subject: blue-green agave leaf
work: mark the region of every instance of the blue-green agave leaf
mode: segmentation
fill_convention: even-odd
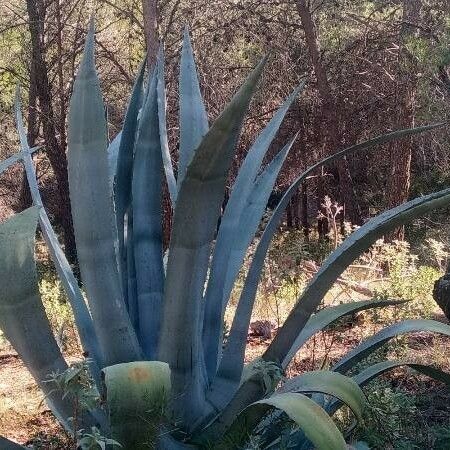
[[[46,400],[51,410],[66,429],[70,429],[68,418],[73,415],[73,409],[68,398],[63,400],[61,394],[55,390],[55,385],[44,381],[54,372],[62,372],[68,368],[54,337],[39,294],[34,257],[35,237],[37,223],[39,215],[39,207],[34,206],[0,224],[0,284],[2,288],[0,292],[0,327],[46,396]]]
[[[208,119],[200,89],[194,57],[188,29],[185,27],[181,57],[179,83],[180,109],[179,117],[180,129],[180,143],[178,173],[178,186],[180,187],[188,166],[193,156],[195,151],[208,131]]]
[[[450,385],[450,374],[446,372],[428,365],[412,362],[395,360],[393,361],[383,361],[368,367],[353,377],[356,383],[362,387],[375,378],[388,371],[398,367],[406,366],[448,385]]]
[[[117,169],[117,163],[120,145],[122,133],[121,130],[116,136],[110,143],[107,149],[108,159],[108,163],[110,178],[111,189],[113,192],[114,183],[116,175]]]
[[[125,301],[127,302],[128,283],[127,274],[127,250],[124,243],[125,235],[125,217],[130,206],[131,202],[131,185],[133,165],[135,142],[138,124],[139,113],[142,106],[144,94],[143,89],[143,84],[145,68],[145,61],[143,61],[139,69],[134,85],[124,121],[118,153],[116,167],[116,175],[114,185],[114,199],[118,240],[118,257],[121,276],[122,287]]]
[[[133,226],[133,212],[131,206],[126,215],[125,244],[127,255],[126,261],[127,265],[126,270],[127,294],[126,301],[127,299],[127,304],[126,304],[129,316],[134,329],[138,334],[139,330],[139,310],[138,303],[137,284],[136,265],[134,249]]]
[[[116,255],[116,224],[110,187],[107,151],[107,130],[103,102],[94,62],[94,29],[91,25],[86,42],[84,53],[75,82],[69,110],[68,153],[68,169],[73,221],[78,259],[82,278],[86,292],[100,345],[107,365],[141,359],[141,352],[137,338],[128,316],[122,294],[121,284]],[[125,135],[121,140],[126,143]]]
[[[266,399],[255,402],[242,411],[225,435],[223,448],[237,448],[248,440],[250,434],[264,416],[272,410],[277,409],[282,411],[303,430],[304,434],[313,444],[316,449],[321,450],[346,450],[347,446],[342,435],[328,414],[312,400],[306,396],[300,393],[284,393],[274,395]]]
[[[224,295],[223,311],[224,311],[243,261],[248,248],[252,241],[260,224],[276,180],[289,152],[297,137],[296,134],[269,164],[257,178],[248,197],[246,204],[240,215],[237,231],[232,242],[230,258],[226,274],[226,279],[224,291]]]
[[[320,393],[334,397],[338,399],[342,402],[348,405],[355,415],[358,421],[362,422],[363,418],[363,413],[367,406],[367,400],[364,394],[361,390],[357,382],[351,378],[343,375],[339,373],[325,370],[318,370],[304,373],[288,380],[276,391],[277,394],[291,392],[296,392],[305,394],[310,393]]]
[[[336,280],[351,263],[378,239],[391,230],[412,220],[434,209],[450,205],[450,188],[412,200],[383,213],[369,221],[350,235],[324,263],[320,269],[301,296],[273,341],[265,352],[264,359],[278,361],[284,361],[299,333],[303,328],[311,315],[316,309],[325,295]]]
[[[155,359],[161,320],[164,280],[162,237],[162,187],[163,165],[158,123],[157,80],[154,76],[149,87],[149,92],[142,110],[136,141],[132,186],[133,210],[133,241],[137,289],[137,301],[139,316],[139,330],[138,337],[146,358],[150,360]],[[156,72],[163,61],[159,60]]]
[[[164,50],[161,44],[158,54],[156,72],[157,70],[157,100],[159,124],[159,131],[161,150],[163,163],[169,194],[173,207],[175,206],[177,198],[177,184],[174,173],[169,149],[167,133],[166,108],[166,98],[165,85],[164,68],[165,64],[164,59]]]
[[[238,307],[242,312],[240,316],[245,319],[248,327],[251,319],[251,315],[259,281],[264,264],[265,257],[269,248],[272,238],[277,230],[285,209],[300,185],[312,173],[317,169],[327,164],[340,159],[352,153],[356,153],[366,151],[374,147],[400,138],[409,136],[427,131],[443,126],[443,124],[436,124],[427,126],[395,131],[352,146],[323,159],[312,166],[300,175],[288,189],[274,211],[264,231],[256,250],[246,278],[244,286],[239,301]],[[308,320],[309,314],[303,319]],[[301,326],[296,331],[301,331]]]
[[[399,335],[407,333],[428,331],[427,332],[439,333],[450,336],[450,326],[446,324],[433,320],[417,319],[419,320],[406,320],[385,328],[379,332],[364,341],[359,345],[348,353],[336,364],[331,369],[341,373],[345,373],[366,357],[391,339]]]
[[[367,405],[366,398],[356,382],[352,379],[346,376],[334,377],[335,372],[327,371],[318,371],[308,372],[288,380],[275,392],[275,395],[291,392],[296,392],[306,394],[315,394],[310,398],[322,408],[324,403],[319,401],[325,395],[333,397],[342,404],[343,403],[349,406],[359,421],[362,421],[363,412]],[[259,424],[256,433],[261,435],[263,442],[270,445],[262,448],[279,448],[276,443],[280,444],[279,436],[281,432],[285,427],[285,421],[282,417],[282,411],[277,411],[272,413],[264,418]],[[297,430],[289,440],[296,439],[299,444],[307,441],[302,430]],[[321,393],[318,395],[313,393]]]
[[[165,283],[164,313],[160,343],[160,359],[169,363],[172,370],[172,382],[178,418],[183,422],[191,423],[204,413],[203,402],[205,381],[203,374],[203,351],[201,343],[201,321],[202,299],[209,261],[211,244],[213,240],[224,194],[228,170],[231,165],[244,117],[265,63],[264,59],[251,74],[203,139],[187,169],[186,175],[180,187],[174,216]]]
[[[25,450],[25,447],[22,446],[8,439],[1,436],[0,437],[0,448],[3,450]]]
[[[345,269],[361,254],[365,251],[379,238],[389,231],[414,219],[434,209],[450,205],[450,188],[418,198],[385,212],[377,217],[371,220],[349,236],[341,245],[325,262],[297,301],[295,306],[262,357],[266,361],[270,361],[276,364],[288,363],[286,358],[293,346],[299,334],[303,329],[311,316],[317,308],[325,295]],[[226,417],[230,417],[249,404],[249,399],[254,399],[258,391],[255,386],[247,382],[241,386],[223,413]],[[257,283],[257,279],[253,281]]]
[[[386,372],[399,367],[408,367],[431,378],[444,383],[450,386],[450,374],[446,372],[429,365],[422,364],[409,361],[393,360],[387,360],[372,365],[366,368],[353,377],[353,380],[361,387],[363,387],[373,380]],[[326,409],[329,414],[333,414],[342,406],[342,402],[340,400],[334,399],[327,405]]]
[[[21,151],[26,175],[32,198],[33,204],[40,207],[39,212],[39,222],[42,234],[49,250],[51,257],[68,298],[72,309],[79,334],[81,343],[86,354],[92,359],[91,368],[93,376],[98,380],[99,378],[99,367],[103,360],[98,343],[92,320],[83,296],[77,281],[61,247],[55,232],[52,227],[42,201],[38,186],[35,169],[27,139],[21,111],[20,94],[19,87],[16,91],[15,108],[15,113],[18,132],[21,145]]]
[[[255,181],[262,162],[289,108],[305,85],[303,83],[289,96],[257,138],[248,153],[240,169],[220,224],[213,255],[207,288],[205,296],[204,334],[205,355],[209,379],[211,379],[217,368],[217,345],[218,337],[222,335],[223,316],[235,278],[242,262],[240,255],[244,256],[247,248],[238,252],[233,252],[230,243],[235,241],[237,234],[241,233],[241,219],[248,205],[250,195],[254,195]],[[239,243],[248,244],[247,235]],[[262,216],[255,217],[257,227]],[[261,195],[261,202],[265,196]],[[253,238],[253,232],[249,238]],[[262,206],[265,208],[267,202]],[[292,145],[293,140],[288,146]]]
[[[218,355],[222,347],[221,337],[223,332],[224,307],[230,294],[248,248],[256,232],[266,207],[268,199],[272,190],[279,172],[295,139],[295,135],[265,169],[254,183],[253,188],[249,196],[246,207],[242,211],[233,239],[227,244],[230,248],[228,266],[225,266],[223,279],[225,283],[224,290],[224,300],[221,306],[217,304],[219,310],[215,321],[208,322],[205,316],[204,329],[204,338],[205,358],[210,379],[214,377],[216,372]],[[219,378],[226,374],[237,369],[239,371],[238,378],[242,369],[241,362],[240,345],[245,348],[246,338],[242,344],[240,339],[236,341],[236,335],[229,334],[232,341],[228,340],[218,371]],[[211,390],[215,389],[214,382]]]
[[[323,330],[328,326],[345,316],[357,313],[364,310],[375,308],[381,308],[403,304],[407,300],[387,300],[373,299],[371,300],[366,300],[346,303],[325,308],[312,315],[302,330],[298,335],[295,341],[286,357],[282,362],[281,366],[285,369],[289,363],[298,351],[306,342],[310,338],[316,333]]]

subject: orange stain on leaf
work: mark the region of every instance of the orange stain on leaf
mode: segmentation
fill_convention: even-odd
[[[129,376],[128,374],[129,379],[137,383],[140,383],[148,381],[151,377],[150,371],[147,369],[138,367],[134,367],[129,370]]]

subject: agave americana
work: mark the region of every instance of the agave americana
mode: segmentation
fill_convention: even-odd
[[[68,159],[71,204],[79,265],[87,304],[54,233],[40,198],[32,156],[36,148],[29,149],[17,94],[16,117],[21,147],[19,153],[0,163],[0,172],[18,161],[23,161],[34,205],[0,225],[0,326],[46,395],[47,403],[61,423],[70,430],[71,400],[60,395],[46,379],[50,372],[67,370],[67,364],[56,343],[38,293],[34,256],[34,239],[38,223],[72,307],[82,346],[90,361],[90,370],[99,390],[105,390],[107,408],[88,411],[81,419],[85,426],[96,424],[126,449],[239,448],[246,448],[253,432],[258,435],[261,448],[293,448],[346,449],[344,438],[330,417],[341,406],[346,403],[360,421],[366,404],[361,387],[385,371],[403,364],[447,383],[450,377],[437,369],[407,361],[386,361],[373,365],[352,377],[345,376],[359,362],[397,334],[423,330],[450,335],[450,326],[430,320],[402,321],[370,337],[328,370],[302,374],[281,384],[282,375],[293,356],[310,337],[342,317],[365,309],[392,306],[400,301],[365,300],[316,310],[327,292],[349,264],[388,231],[427,212],[450,204],[450,188],[415,199],[372,219],[348,237],[326,261],[304,292],[262,357],[245,366],[244,360],[247,332],[265,256],[286,207],[297,188],[312,171],[345,156],[365,152],[374,146],[436,128],[440,124],[391,132],[343,150],[316,163],[296,179],[279,202],[263,232],[250,266],[226,344],[222,342],[224,313],[248,247],[253,240],[280,169],[295,139],[294,135],[262,170],[262,162],[289,108],[304,88],[303,83],[291,93],[256,139],[241,166],[217,230],[229,170],[246,113],[267,59],[261,60],[217,119],[210,126],[200,91],[190,38],[185,32],[181,56],[179,88],[180,108],[179,163],[175,177],[167,139],[163,49],[146,81],[144,64],[139,68],[121,133],[109,144],[103,102],[94,62],[94,32],[92,24],[74,86],[69,112]],[[167,186],[174,214],[166,268],[163,260],[162,201],[164,181]],[[166,418],[152,418],[151,410],[164,397]],[[280,437],[279,419],[287,416],[294,425]]]

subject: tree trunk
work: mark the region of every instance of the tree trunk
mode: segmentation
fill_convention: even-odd
[[[76,262],[76,252],[71,213],[67,169],[67,161],[65,151],[65,143],[58,142],[57,135],[57,129],[55,125],[55,116],[52,104],[52,96],[43,47],[43,26],[45,11],[43,0],[26,0],[29,19],[29,29],[31,37],[32,55],[32,71],[35,75],[36,87],[36,94],[39,101],[45,149],[56,178],[58,188],[59,202],[58,220],[62,227],[66,254],[70,262]]]
[[[309,239],[309,233],[308,210],[308,201],[307,186],[306,181],[302,184],[300,196],[301,194],[301,227],[306,241],[310,240]]]
[[[143,12],[144,24],[144,28],[147,50],[147,62],[149,70],[153,65],[157,57],[159,43],[158,32],[157,9],[157,0],[142,0]]]
[[[55,0],[55,12],[57,27],[57,34],[56,38],[57,46],[57,67],[58,89],[59,110],[58,125],[58,130],[60,138],[59,140],[61,148],[65,151],[67,147],[66,128],[66,113],[67,107],[65,93],[65,84],[63,68],[63,39],[62,35],[63,27],[61,16],[61,9],[60,0]]]
[[[286,226],[288,229],[292,229],[294,225],[292,209],[292,201],[290,201],[286,209]]]
[[[407,40],[415,33],[416,28],[411,25],[418,22],[421,5],[421,0],[403,0],[403,19],[399,35],[398,68],[395,101],[397,108],[396,115],[397,119],[396,128],[409,128],[414,126],[415,106],[415,97],[417,85],[416,72],[411,65],[411,60],[406,57],[406,48]],[[386,200],[388,208],[393,208],[407,201],[410,187],[410,175],[412,152],[412,138],[395,141],[390,146],[390,171],[386,185]],[[399,227],[386,237],[388,241],[404,239],[404,227]]]
[[[342,140],[336,117],[337,106],[328,81],[326,71],[321,60],[316,30],[309,8],[304,0],[296,0],[296,5],[305,34],[305,38],[317,81],[317,87],[321,101],[325,147],[330,152],[334,152],[340,149],[342,145]],[[341,158],[336,164],[339,180],[339,185],[342,199],[348,218],[352,223],[361,224],[361,213],[359,204],[355,196],[352,180],[347,160]],[[320,204],[323,199],[319,199]]]

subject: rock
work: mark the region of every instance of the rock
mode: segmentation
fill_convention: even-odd
[[[259,320],[251,323],[250,322],[249,333],[252,336],[261,337],[264,339],[271,339],[273,331],[277,328],[276,324],[274,322],[267,320]]]

